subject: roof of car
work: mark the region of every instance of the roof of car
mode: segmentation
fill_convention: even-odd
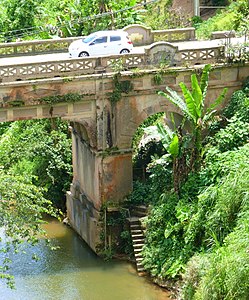
[[[103,35],[103,34],[107,35],[118,34],[122,34],[127,35],[128,33],[120,29],[121,30],[114,30],[98,31],[90,34],[93,35]]]

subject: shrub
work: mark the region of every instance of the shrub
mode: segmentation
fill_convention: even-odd
[[[198,255],[193,257],[188,264],[184,278],[184,282],[181,294],[181,299],[192,300],[190,299],[209,300],[225,299],[234,300],[247,300],[249,293],[249,257],[248,253],[249,241],[249,226],[248,195],[247,196],[247,210],[239,214],[238,225],[235,230],[235,231],[228,235],[224,242],[224,246],[210,254]]]

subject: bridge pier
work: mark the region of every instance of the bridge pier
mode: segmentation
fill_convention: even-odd
[[[101,242],[100,237],[101,231],[103,232],[105,225],[102,220],[102,208],[107,202],[113,206],[118,207],[120,202],[132,190],[132,149],[126,150],[107,149],[106,151],[94,149],[86,139],[85,135],[74,127],[72,131],[73,172],[74,176],[70,191],[67,192],[67,214],[70,224],[74,229],[88,244],[98,254],[98,246]]]

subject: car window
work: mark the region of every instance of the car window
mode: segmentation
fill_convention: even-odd
[[[110,42],[119,41],[121,40],[121,37],[119,36],[111,36],[110,38]]]
[[[107,41],[107,36],[103,36],[105,37],[100,37],[94,40],[94,44],[106,43]]]
[[[90,35],[88,36],[82,40],[84,43],[88,43],[92,41],[96,38],[96,35]]]

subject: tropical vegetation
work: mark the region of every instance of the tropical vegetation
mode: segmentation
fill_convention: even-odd
[[[42,1],[38,0],[0,0],[0,29],[2,41],[11,41],[21,39],[44,39],[58,37],[81,36],[89,34],[91,32],[104,29],[115,29],[122,28],[127,25],[137,23],[146,25],[156,30],[160,29],[179,28],[192,26],[196,27],[198,38],[206,38],[210,37],[212,31],[227,30],[234,30],[243,32],[248,31],[248,0],[231,1],[229,6],[226,0],[212,1],[212,5],[217,6],[227,5],[213,17],[205,20],[199,17],[189,18],[180,8],[172,9],[172,0],[145,1],[134,0],[116,1],[106,0],[108,1],[93,0],[89,1],[81,0],[46,0]]]
[[[146,242],[143,252],[145,269],[158,281],[175,280],[181,283],[177,296],[182,299],[247,299],[249,292],[248,278],[249,274],[248,260],[249,234],[248,220],[249,188],[248,168],[249,132],[249,88],[247,80],[242,89],[234,93],[228,105],[222,112],[219,118],[215,117],[213,106],[197,114],[198,121],[192,117],[203,105],[197,105],[203,97],[204,85],[207,89],[209,66],[206,65],[199,84],[195,75],[192,76],[192,88],[191,92],[181,83],[182,96],[168,88],[161,94],[180,108],[185,116],[179,126],[168,127],[164,122],[147,131],[156,137],[161,136],[160,140],[166,151],[162,156],[154,153],[154,160],[146,166],[149,177],[146,183],[141,182],[137,186],[140,191],[144,188],[147,192],[143,194],[143,199],[139,198],[136,192],[130,197],[135,201],[147,202],[150,206],[150,213],[144,221],[146,228]],[[176,170],[175,162],[178,158],[187,170],[181,179],[182,170]],[[192,112],[190,120],[194,121],[191,126],[183,130],[190,112]],[[214,103],[218,104],[223,97],[223,92]],[[175,177],[181,178],[176,189],[175,182]],[[195,130],[202,130],[207,126],[204,132],[196,134]],[[193,152],[195,156],[194,166],[191,159]]]

